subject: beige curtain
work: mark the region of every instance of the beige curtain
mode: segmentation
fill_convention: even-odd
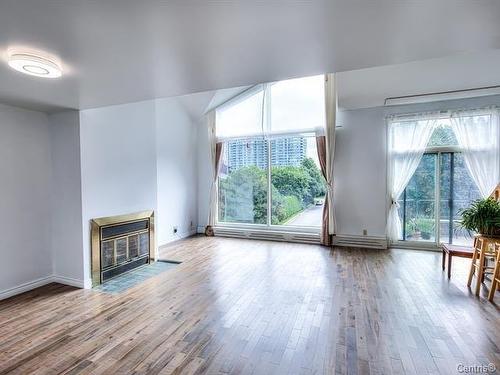
[[[321,242],[323,245],[330,246],[331,244],[331,237],[329,233],[329,209],[328,194],[326,194],[322,214]],[[326,181],[326,158],[326,136],[317,136],[316,139],[317,149],[319,162],[322,174]]]
[[[223,142],[216,142],[215,125],[215,111],[212,111],[207,114],[208,134],[210,149],[210,157],[212,173],[212,178],[210,190],[208,221],[208,224],[205,229],[205,234],[209,235],[213,235],[213,227],[215,224],[217,212],[217,182],[222,154],[223,148]]]
[[[326,159],[325,166],[326,172],[325,177],[327,185],[327,197],[324,204],[328,206],[327,216],[328,214],[328,235],[335,235],[336,229],[333,200],[333,176],[335,144],[335,132],[337,108],[337,94],[335,78],[335,74],[331,73],[325,75],[325,101],[326,123],[325,133],[326,153]]]

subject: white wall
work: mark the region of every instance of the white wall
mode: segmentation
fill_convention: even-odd
[[[80,112],[81,181],[82,185],[82,215],[85,286],[90,286],[90,237],[89,220],[93,218],[131,213],[146,210],[156,210],[157,201],[156,172],[155,109],[154,100],[136,103],[85,110]]]
[[[46,114],[0,105],[0,259],[0,298],[22,291],[52,275],[52,267],[50,245],[51,204],[50,196],[51,162],[49,122]]]
[[[78,111],[68,111],[55,114],[49,116],[51,139],[52,173],[51,205],[51,242],[53,269],[53,273],[57,281],[83,288],[84,272],[83,253],[82,220],[81,180],[80,165],[80,139],[79,116]]]
[[[176,98],[156,100],[156,140],[157,162],[157,215],[156,219],[157,241],[159,246],[174,240],[188,236],[195,233],[197,222],[197,195],[198,167],[197,158],[198,154],[197,145],[197,127],[193,122],[186,111]],[[174,225],[178,230],[177,234],[172,233]]]
[[[367,230],[368,235],[383,236],[385,232],[386,156],[386,136],[384,114],[379,108],[361,110],[343,111],[339,113],[338,123],[343,128],[338,128],[336,134],[336,146],[334,164],[334,192],[335,212],[337,220],[337,234],[362,235],[363,229]]]
[[[171,241],[194,233],[197,223],[197,127],[180,101],[173,98],[86,110],[64,112],[51,115],[0,105],[0,171],[2,178],[0,185],[0,256],[6,261],[0,262],[0,298],[53,281],[79,286],[90,287],[90,235],[89,220],[97,217],[117,215],[151,209],[156,211],[157,244],[161,245]],[[178,233],[173,235],[173,226],[178,226]]]

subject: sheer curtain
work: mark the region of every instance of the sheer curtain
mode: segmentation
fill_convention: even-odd
[[[452,113],[451,121],[452,127],[462,151],[466,165],[482,196],[486,198],[493,192],[500,180],[500,144],[499,113],[497,109],[489,110],[463,111]]]
[[[402,226],[399,214],[399,205],[397,202],[418,166],[434,128],[435,120],[431,119],[401,119],[393,118],[389,120],[388,131],[388,189],[391,201],[387,224],[387,233],[390,240],[395,241],[400,239],[402,231]]]

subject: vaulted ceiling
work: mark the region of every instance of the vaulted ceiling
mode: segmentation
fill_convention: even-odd
[[[4,61],[0,65],[0,102],[49,111],[65,108],[87,108],[213,90],[326,72],[341,72],[451,56],[472,56],[500,48],[500,2],[493,0],[476,1],[436,0],[401,1],[397,0],[308,0],[241,1],[153,0],[110,0],[102,1],[80,0],[3,0],[0,4],[0,52],[5,60],[7,48],[24,47],[47,51],[61,59],[65,74],[61,79],[46,80],[25,76],[8,68]],[[367,84],[363,77],[354,79],[356,88]],[[379,81],[372,79],[369,85],[378,85]]]

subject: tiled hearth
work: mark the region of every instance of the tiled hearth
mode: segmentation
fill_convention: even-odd
[[[174,269],[179,264],[168,262],[158,261],[135,269],[115,277],[94,288],[94,290],[103,292],[109,294],[119,294],[127,290],[136,286],[145,281],[166,271]]]

